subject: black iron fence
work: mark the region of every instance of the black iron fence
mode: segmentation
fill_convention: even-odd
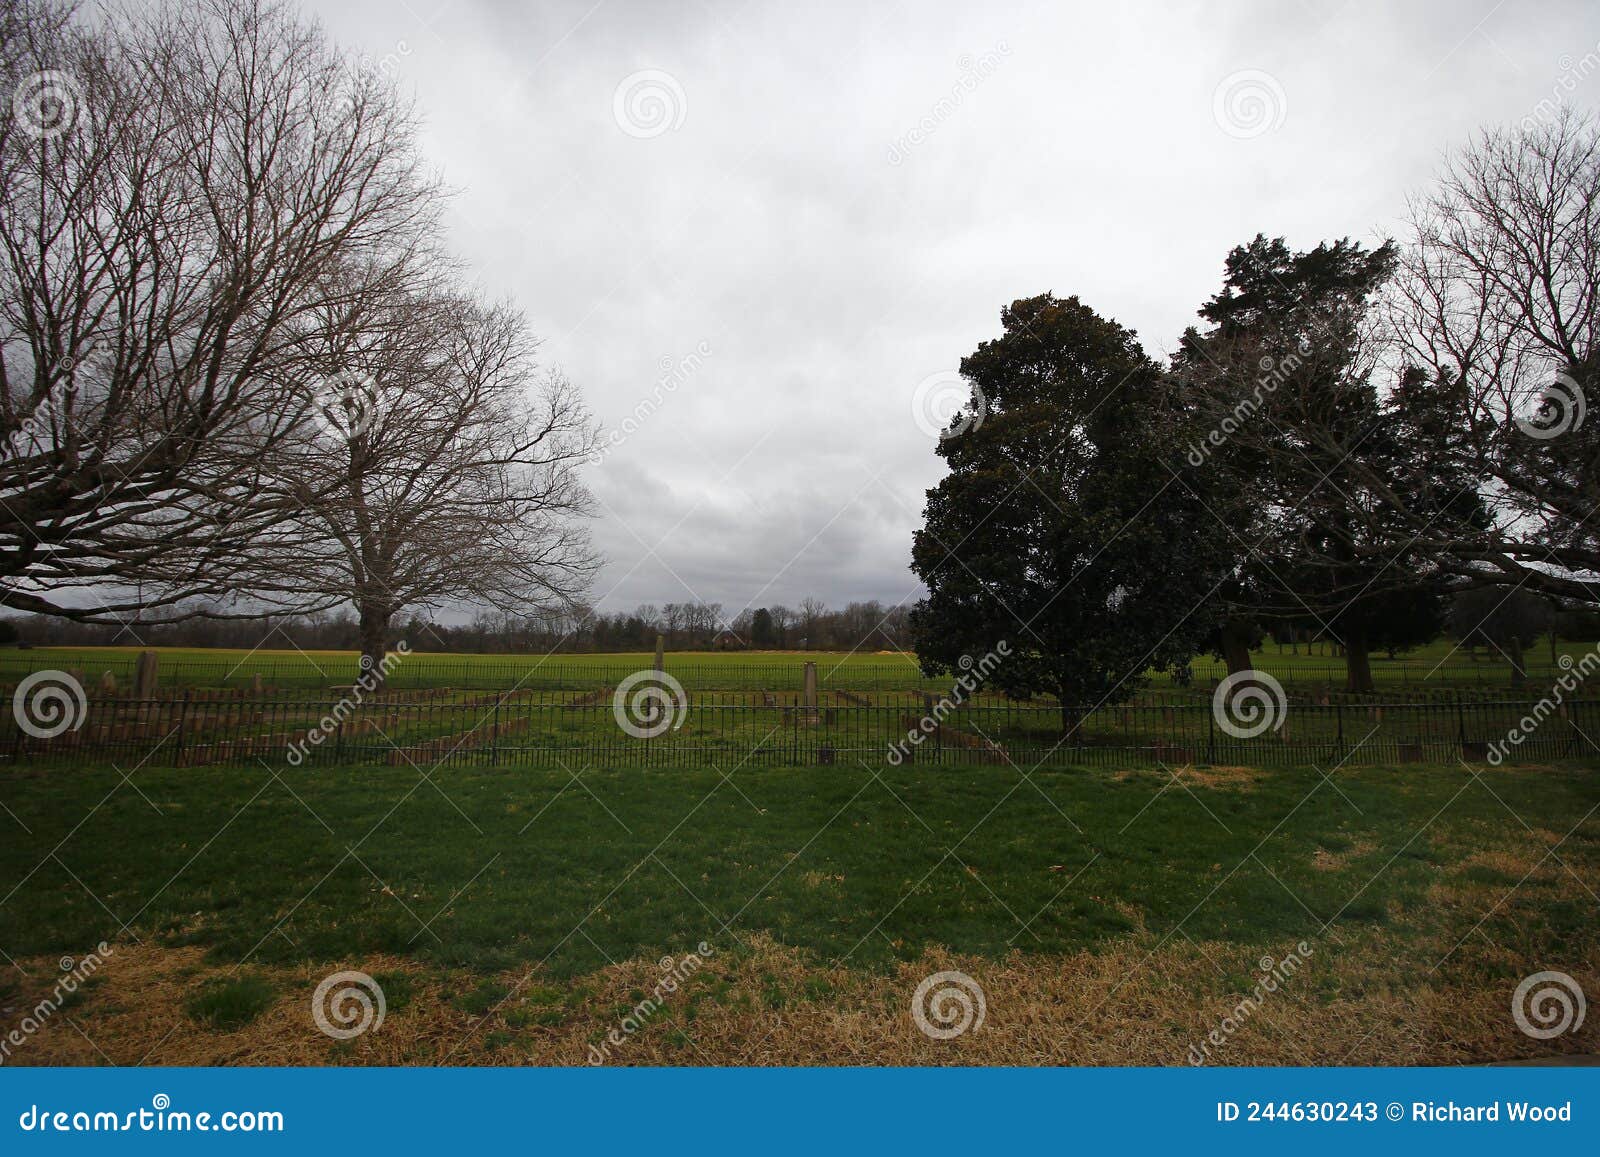
[[[59,712],[7,711],[0,735],[0,761],[108,761],[120,766],[233,767],[350,766],[629,767],[925,763],[943,766],[1113,766],[1211,764],[1279,765],[1483,761],[1521,763],[1600,756],[1600,699],[1556,703],[1463,696],[1383,703],[1308,699],[1283,704],[1257,734],[1226,726],[1209,704],[1190,701],[1074,709],[983,698],[957,707],[913,691],[878,695],[823,691],[812,705],[796,693],[700,694],[668,707],[618,705],[609,686],[581,692],[392,692],[363,699],[205,692],[146,699],[104,696],[58,700]]]

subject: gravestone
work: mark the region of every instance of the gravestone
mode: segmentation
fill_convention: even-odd
[[[138,698],[152,698],[156,690],[158,675],[158,657],[154,651],[141,651],[136,660],[134,679],[134,695]]]

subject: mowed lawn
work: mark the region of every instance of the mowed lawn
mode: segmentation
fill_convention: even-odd
[[[129,1062],[182,1026],[183,1058],[459,1060],[537,1057],[574,1063],[656,971],[655,960],[711,945],[718,963],[695,981],[731,1022],[699,1040],[681,1008],[633,1052],[637,1059],[740,1060],[717,1042],[786,1041],[806,1017],[859,1019],[756,1059],[925,1060],[926,1038],[846,1040],[864,1024],[904,1025],[906,985],[951,958],[990,978],[994,1022],[966,1048],[1061,1017],[1128,1016],[1166,1025],[1159,1040],[1091,1034],[1082,1048],[1121,1047],[1101,1058],[1181,1063],[1181,1039],[1203,1029],[1252,983],[1253,962],[1309,941],[1317,955],[1292,1006],[1304,1018],[1337,1006],[1327,1039],[1358,1060],[1401,1056],[1405,1017],[1441,998],[1484,1023],[1429,1023],[1432,1047],[1463,1058],[1527,1052],[1533,1044],[1505,1024],[1505,999],[1520,976],[1550,968],[1593,980],[1600,974],[1600,779],[1593,768],[1568,766],[1472,771],[1462,766],[1345,769],[1108,771],[849,767],[749,769],[551,772],[483,769],[213,770],[16,767],[0,771],[0,949],[27,969],[107,940],[141,969],[161,968],[160,996],[132,997],[113,966],[73,1015],[88,1037],[147,1001],[192,1009],[187,1021],[111,1028],[99,1059]],[[380,972],[403,993],[388,1034],[338,1053],[304,1023],[308,986],[336,966]],[[270,992],[260,1047],[230,1053],[229,1036],[193,1024],[194,992],[243,979]],[[433,1011],[457,1019],[455,1052],[431,1042],[381,1051]],[[35,1047],[38,1058],[98,1059],[64,1029]],[[1049,1060],[1067,1028],[987,1060]],[[1039,1019],[1008,1020],[1008,984],[1015,1004],[1024,990]],[[311,1054],[272,1051],[289,1024]],[[1233,1059],[1305,1059],[1261,1044]],[[32,981],[17,978],[8,994],[26,1000]],[[1075,980],[1099,975],[1093,999]]]
[[[265,684],[281,689],[321,689],[350,683],[360,675],[357,651],[269,649],[98,647],[36,647],[0,650],[0,681],[15,681],[19,673],[46,668],[80,671],[91,684],[110,671],[125,688],[132,676],[138,653],[148,648],[158,655],[158,679],[168,686],[249,686],[258,674]],[[504,690],[519,687],[579,690],[611,685],[654,664],[654,652],[485,654],[414,651],[396,659],[388,679],[394,688],[455,687]],[[919,686],[923,681],[914,656],[884,652],[773,651],[690,651],[669,653],[666,665],[690,688],[757,690],[798,690],[805,662],[816,662],[822,681],[839,688]]]
[[[816,662],[823,686],[846,689],[938,689],[948,685],[949,679],[923,679],[913,655],[889,652],[769,651],[669,651],[666,667],[691,690],[797,691],[805,662]],[[415,652],[400,660],[390,676],[393,687],[549,688],[580,689],[611,685],[653,664],[653,653],[479,654]],[[153,648],[158,653],[161,679],[167,686],[249,686],[258,674],[266,684],[282,689],[311,689],[351,683],[360,672],[355,651],[256,650]],[[1480,648],[1475,656],[1446,639],[1391,658],[1380,654],[1371,657],[1375,682],[1381,688],[1509,686],[1510,666],[1502,655]],[[108,671],[126,688],[132,677],[138,647],[37,647],[0,650],[0,682],[14,682],[24,673],[46,668],[78,671],[93,685]],[[1292,685],[1343,685],[1343,660],[1325,646],[1311,654],[1302,646],[1294,654],[1270,644],[1254,654],[1257,666]],[[1543,640],[1525,655],[1531,679],[1548,681],[1556,673]],[[1205,683],[1227,673],[1217,658],[1201,655],[1192,662],[1192,677]],[[1563,641],[1556,652],[1575,661],[1594,649],[1594,644]],[[1173,685],[1169,672],[1148,672],[1152,687],[1169,690]]]

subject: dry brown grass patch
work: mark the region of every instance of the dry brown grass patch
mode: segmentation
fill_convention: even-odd
[[[1174,775],[1183,785],[1211,789],[1252,790],[1272,774],[1266,769],[1237,766],[1213,765],[1198,766],[1185,764],[1166,770],[1160,768],[1124,769],[1111,773],[1112,781],[1121,782],[1138,779],[1148,779],[1154,783],[1170,783]]]
[[[1190,1050],[1235,1009],[1261,975],[1262,956],[1282,960],[1295,945],[1162,940],[1141,930],[1094,951],[991,959],[938,951],[885,971],[830,966],[759,934],[742,949],[713,954],[631,1032],[621,1032],[623,1020],[661,982],[665,964],[651,957],[629,960],[578,978],[557,980],[534,969],[492,977],[510,993],[481,1016],[461,1010],[455,1000],[485,979],[388,958],[261,970],[281,996],[257,1021],[232,1032],[214,1032],[188,1018],[183,1007],[200,984],[227,971],[206,965],[200,949],[120,946],[99,974],[105,978],[80,1005],[59,1012],[13,1056],[13,1064],[585,1064],[613,1029],[623,1036],[606,1061],[615,1064],[1185,1064]],[[1564,1051],[1600,1052],[1600,1025],[1546,1044],[1519,1034],[1508,1013],[1509,983],[1483,960],[1432,975],[1397,964],[1418,952],[1378,930],[1342,933],[1345,942],[1318,941],[1304,966],[1210,1054],[1213,1064],[1440,1064],[1486,1062]],[[413,992],[405,1007],[391,1007],[381,1029],[341,1044],[319,1033],[310,1015],[310,995],[320,979],[340,967],[407,977]],[[962,970],[981,984],[988,1004],[982,1026],[948,1042],[929,1039],[909,1015],[912,992],[924,978],[940,970]],[[6,1016],[11,1025],[55,981],[53,960],[24,961],[32,976]],[[1574,962],[1579,981],[1591,991],[1600,990],[1600,961]]]
[[[1377,845],[1370,840],[1358,840],[1346,848],[1336,851],[1318,847],[1312,857],[1312,867],[1324,871],[1336,871],[1341,870],[1353,862],[1369,855],[1376,850]]]

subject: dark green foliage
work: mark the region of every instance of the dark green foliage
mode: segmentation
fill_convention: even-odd
[[[506,998],[510,991],[508,987],[494,980],[483,980],[470,990],[456,997],[452,1002],[457,1008],[475,1015],[482,1015],[499,1006]]]
[[[377,983],[384,995],[386,1013],[398,1012],[410,1005],[415,997],[415,978],[409,973],[397,971],[386,971],[373,974],[373,978]]]
[[[218,1031],[232,1031],[251,1023],[276,1001],[278,993],[270,982],[257,975],[243,974],[235,977],[206,983],[186,1004],[186,1011],[192,1019]]]
[[[1525,672],[1524,652],[1538,637],[1551,629],[1555,621],[1555,612],[1549,599],[1525,590],[1493,586],[1468,589],[1455,595],[1449,608],[1449,625],[1460,643],[1470,647],[1487,646],[1496,657],[1504,655],[1511,664],[1514,680]]]
[[[926,525],[914,535],[912,568],[930,592],[912,613],[915,648],[928,674],[957,671],[965,658],[976,662],[1004,641],[1011,653],[994,668],[989,684],[1012,694],[1053,693],[1068,702],[1123,701],[1137,688],[1142,672],[1188,661],[1208,623],[1194,613],[1220,576],[1219,528],[1173,471],[1183,433],[1168,405],[1164,374],[1141,350],[1133,333],[1074,299],[1047,295],[1015,302],[1001,313],[1005,332],[962,361],[961,372],[984,402],[984,418],[938,444],[950,472],[927,496]]]
[[[1372,302],[1393,271],[1395,255],[1389,244],[1370,251],[1346,239],[1296,253],[1283,240],[1259,237],[1229,253],[1223,289],[1199,311],[1209,328],[1187,331],[1174,367],[1186,410],[1221,433],[1188,457],[1186,478],[1235,529],[1235,571],[1213,606],[1223,624],[1246,612],[1311,623],[1316,633],[1338,640],[1346,649],[1350,690],[1371,690],[1369,652],[1406,649],[1434,638],[1443,624],[1443,576],[1394,538],[1382,512],[1392,488],[1404,491],[1410,504],[1452,505],[1469,517],[1476,493],[1448,464],[1448,393],[1413,377],[1393,405],[1382,400],[1374,380],[1370,314]]]

